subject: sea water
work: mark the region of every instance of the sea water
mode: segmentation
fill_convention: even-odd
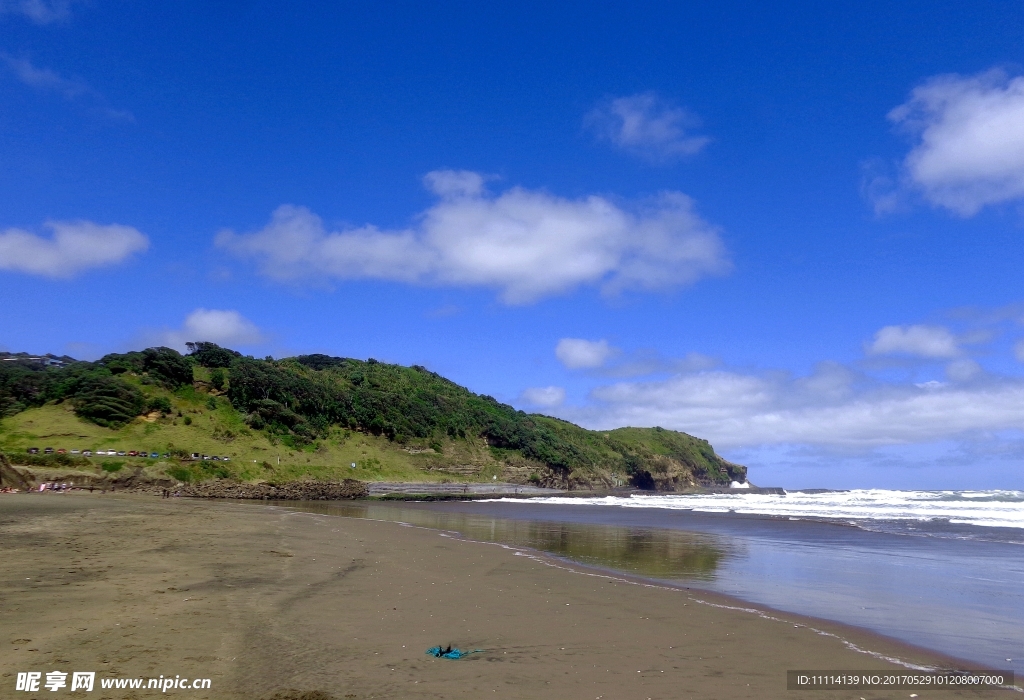
[[[930,536],[1005,540],[1024,543],[1024,492],[1002,490],[968,491],[821,490],[766,494],[741,491],[706,495],[634,494],[627,497],[579,498],[552,497],[531,500],[551,504],[579,504],[679,510],[712,513],[733,513],[817,519],[823,521],[844,522],[867,529],[881,529]],[[983,531],[968,527],[952,535],[947,524],[1007,529],[1012,532]]]

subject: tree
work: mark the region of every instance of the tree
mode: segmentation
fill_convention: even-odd
[[[145,403],[144,396],[138,389],[115,377],[109,376],[98,376],[85,379],[75,393],[76,414],[101,426],[117,428],[130,421],[142,413]]]
[[[202,341],[186,343],[191,357],[202,366],[210,368],[225,368],[230,367],[233,361],[241,356],[240,352],[221,347],[214,343]]]
[[[142,367],[145,372],[170,388],[175,389],[187,384],[191,384],[193,374],[191,365],[181,354],[171,348],[163,347],[147,348],[143,353]]]
[[[164,396],[157,396],[150,399],[147,405],[147,411],[159,411],[165,415],[171,413],[172,409],[170,400]]]

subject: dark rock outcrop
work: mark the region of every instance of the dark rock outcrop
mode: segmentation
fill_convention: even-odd
[[[5,454],[0,453],[0,488],[12,488],[20,490],[27,490],[33,486],[27,477],[12,466],[7,458]]]
[[[367,497],[368,492],[367,485],[363,482],[351,479],[346,479],[340,482],[311,480],[290,482],[280,484],[264,483],[245,483],[223,480],[186,484],[177,490],[181,496],[208,498],[256,499],[267,500],[343,500]]]

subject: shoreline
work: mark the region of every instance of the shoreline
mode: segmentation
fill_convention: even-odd
[[[255,509],[248,503],[124,495],[0,496],[0,525],[6,545],[3,596],[8,649],[2,674],[33,670],[94,670],[130,676],[185,674],[212,678],[212,691],[188,692],[188,698],[267,699],[282,690],[322,691],[335,698],[423,697],[608,698],[787,698],[785,671],[796,669],[898,669],[891,663],[850,650],[840,638],[822,635],[839,627],[785,613],[769,620],[719,597],[587,570],[536,554],[455,537],[439,530],[384,521],[325,516],[291,509],[293,503]],[[458,661],[430,658],[423,651],[439,643],[485,650]],[[941,665],[940,655],[871,639],[870,647]],[[942,690],[949,697],[1010,697],[1007,690]],[[864,691],[817,691],[816,698],[866,697]],[[843,629],[854,643],[871,635]],[[906,697],[901,689],[871,697]]]
[[[494,518],[536,523],[534,528],[512,528],[516,544],[537,544],[542,550],[602,568],[639,573],[644,577],[677,585],[680,580],[701,578],[691,585],[720,592],[762,606],[855,626],[955,657],[971,659],[980,668],[1013,670],[1019,679],[1024,672],[1024,655],[1020,633],[1024,610],[1009,603],[1024,594],[1024,579],[1020,578],[1021,529],[985,528],[970,525],[928,524],[929,534],[923,537],[916,527],[864,527],[859,523],[747,513],[712,513],[660,508],[623,508],[601,505],[494,503],[484,504],[420,505],[421,509],[466,515],[466,525],[488,540],[479,523]],[[579,525],[597,528],[609,545],[603,553],[572,545],[585,539],[576,531]],[[699,553],[702,548],[719,553],[705,576],[685,558],[686,551]],[[631,552],[647,552],[673,563],[660,569],[650,567],[649,559],[619,556],[627,545]]]
[[[864,627],[843,622],[784,610],[701,586],[696,582],[689,586],[668,580],[636,575],[597,565],[590,565],[532,547],[476,539],[458,531],[394,520],[326,513],[318,513],[300,508],[295,503],[279,502],[264,505],[300,513],[357,519],[372,522],[396,524],[438,533],[456,540],[501,548],[530,558],[552,568],[577,575],[597,577],[642,587],[676,592],[699,604],[741,612],[807,629],[823,636],[834,638],[849,646],[852,651],[879,660],[920,671],[977,669],[981,664],[962,657],[953,656],[932,648],[898,639]],[[753,516],[759,519],[771,520],[774,516]],[[831,525],[850,527],[845,523],[824,523]],[[1018,679],[1016,688],[1023,692]]]

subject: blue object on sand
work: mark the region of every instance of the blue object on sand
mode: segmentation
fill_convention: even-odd
[[[480,648],[472,651],[464,651],[450,647],[444,648],[437,646],[429,649],[425,652],[428,654],[438,658],[459,659],[470,654],[485,651]]]

